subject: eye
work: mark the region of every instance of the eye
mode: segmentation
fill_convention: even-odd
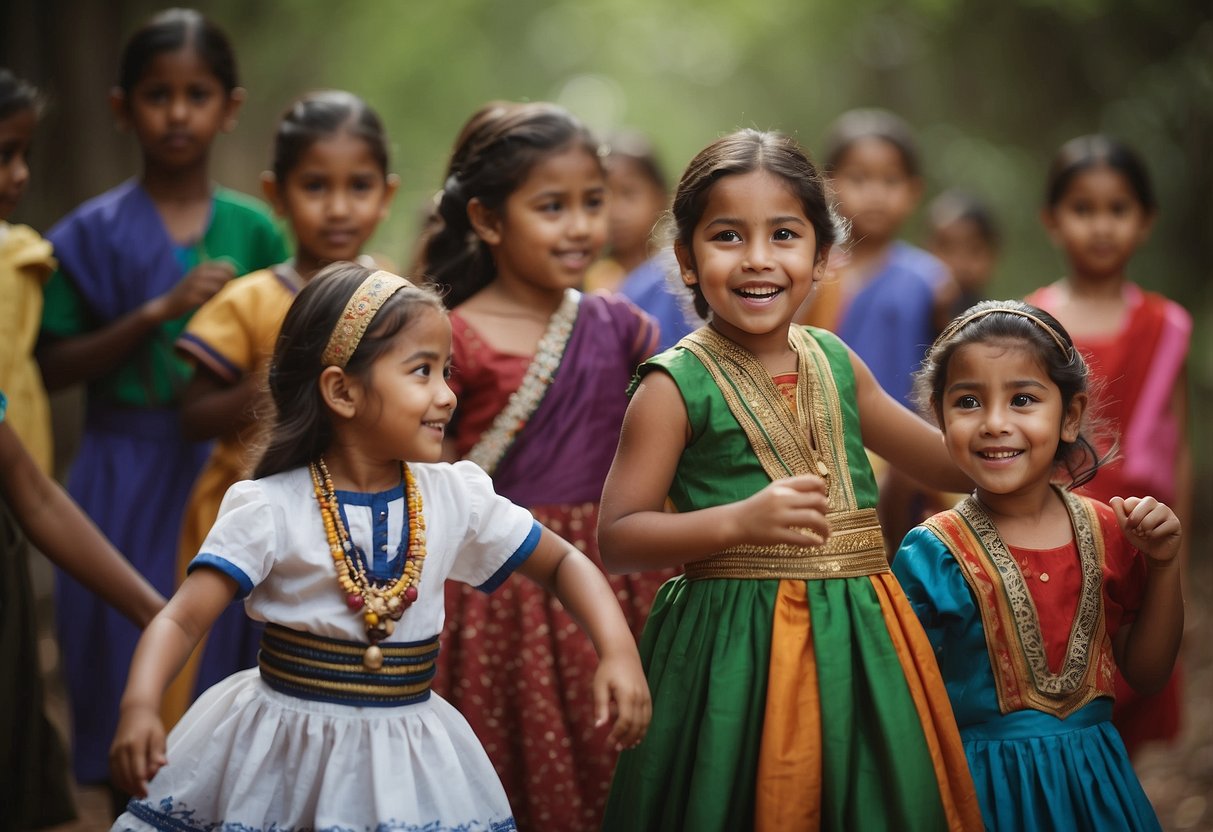
[[[449,381],[452,376],[452,365],[448,362],[443,369],[443,379]]]
[[[740,242],[742,238],[736,231],[730,229],[719,232],[711,238],[714,241],[730,243],[735,242]]]
[[[954,407],[964,410],[973,409],[980,407],[980,403],[976,397],[972,395],[963,395],[954,402]]]
[[[1026,407],[1036,402],[1036,399],[1031,395],[1024,393],[1014,394],[1011,400],[1011,405],[1014,407]]]
[[[364,194],[373,191],[378,183],[376,179],[368,176],[355,178],[351,183],[350,188],[357,193]]]
[[[606,203],[606,197],[601,193],[595,193],[588,196],[585,200],[585,204],[586,208],[592,211],[596,211],[602,209]]]
[[[431,366],[428,362],[418,365],[411,370],[411,374],[421,376],[427,378],[431,375],[432,371]]]
[[[801,236],[791,229],[787,228],[780,228],[775,231],[772,238],[777,241],[787,241],[797,239]]]
[[[554,199],[543,202],[538,205],[538,210],[543,213],[559,213],[564,207],[563,201]]]
[[[213,96],[212,91],[206,87],[191,87],[189,91],[189,96],[193,104],[206,104]]]

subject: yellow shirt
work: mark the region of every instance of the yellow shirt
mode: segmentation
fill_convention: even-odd
[[[4,335],[0,349],[0,390],[5,390],[9,403],[7,419],[26,449],[45,473],[52,474],[53,448],[49,402],[33,352],[38,337],[42,315],[43,285],[57,266],[50,244],[28,226],[0,223],[0,334]]]

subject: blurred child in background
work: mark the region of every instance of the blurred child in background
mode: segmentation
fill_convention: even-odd
[[[951,319],[987,297],[986,290],[993,277],[1001,244],[1001,231],[990,207],[979,197],[959,189],[949,189],[938,195],[927,207],[927,250],[946,264],[955,286],[955,295],[946,319],[937,320],[937,328],[941,331]]]
[[[1049,168],[1042,219],[1048,234],[1068,262],[1064,278],[1031,294],[1027,301],[1052,313],[1071,332],[1075,344],[1087,359],[1104,403],[1101,413],[1119,435],[1119,455],[1084,487],[1084,493],[1106,502],[1114,496],[1152,496],[1174,508],[1182,523],[1191,517],[1193,479],[1188,441],[1187,358],[1192,322],[1188,313],[1177,304],[1128,280],[1128,262],[1148,237],[1158,208],[1147,168],[1135,150],[1108,136],[1092,135],[1076,138],[1061,147]],[[1140,697],[1118,676],[1115,722],[1131,755],[1146,741],[1175,739],[1182,718],[1178,667],[1165,688],[1154,696]]]
[[[190,370],[172,347],[192,312],[233,277],[286,259],[283,238],[261,203],[214,185],[209,174],[210,150],[218,134],[232,129],[244,94],[238,83],[235,58],[226,35],[194,10],[171,9],[158,14],[134,34],[125,46],[110,104],[121,128],[132,132],[142,152],[140,174],[77,208],[48,232],[61,268],[47,284],[38,356],[48,388],[88,383],[85,422],[79,454],[68,477],[68,491],[159,592],[170,594],[175,582],[175,554],[185,501],[210,448],[182,437],[178,407]],[[62,575],[56,598],[66,680],[71,699],[76,777],[83,784],[103,783],[108,777],[108,748],[117,721],[119,700],[139,630],[107,609],[91,591]]]

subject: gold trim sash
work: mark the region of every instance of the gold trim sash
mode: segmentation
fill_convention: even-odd
[[[1114,661],[1105,627],[1102,590],[1105,547],[1098,518],[1088,499],[1058,489],[1070,516],[1078,551],[1082,580],[1079,599],[1062,667],[1057,674],[1050,671],[1037,609],[1017,561],[1007,549],[989,515],[974,497],[969,497],[952,510],[935,516],[924,523],[953,554],[974,596],[981,615],[1000,709],[1004,713],[1029,708],[1065,718],[1097,697],[1114,695],[1113,679]]]
[[[537,345],[535,354],[519,386],[510,396],[505,407],[497,414],[489,428],[484,431],[464,458],[475,463],[491,476],[520,433],[540,406],[560,367],[575,324],[582,295],[578,290],[566,289],[563,298]]]
[[[841,404],[827,356],[813,337],[799,326],[789,329],[789,345],[797,356],[797,405],[794,412],[788,407],[772,377],[752,353],[707,326],[683,338],[678,344],[693,353],[708,371],[763,468],[772,480],[809,473],[826,478],[831,536],[824,545],[739,545],[684,567],[688,580],[715,578],[798,578],[809,579],[854,577],[889,572],[881,530],[874,508],[858,509],[846,454]]]

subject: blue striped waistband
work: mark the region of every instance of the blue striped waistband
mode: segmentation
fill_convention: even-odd
[[[268,623],[262,637],[258,661],[261,677],[272,689],[298,698],[356,706],[393,707],[421,702],[429,698],[431,682],[436,672],[435,661],[439,651],[438,636],[422,641],[408,643],[378,644],[383,656],[382,668],[372,671],[363,667],[363,655],[369,644],[321,637]]]

